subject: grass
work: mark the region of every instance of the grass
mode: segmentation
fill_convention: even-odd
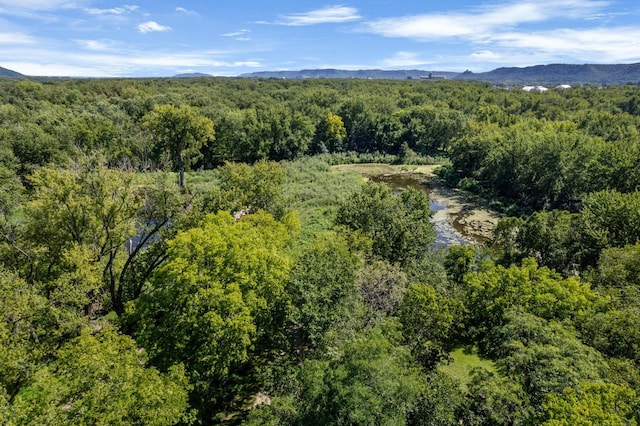
[[[477,348],[473,346],[469,346],[456,349],[450,353],[452,360],[449,364],[438,366],[440,370],[460,383],[464,390],[470,381],[470,377],[471,371],[475,368],[483,368],[492,372],[497,372],[495,364],[490,360],[480,357],[477,352]]]
[[[329,229],[334,219],[338,205],[361,186],[363,182],[361,174],[349,171],[335,171],[325,162],[319,159],[309,158],[305,158],[292,162],[282,163],[288,175],[283,190],[288,209],[299,211],[301,220],[303,232],[310,235]]]

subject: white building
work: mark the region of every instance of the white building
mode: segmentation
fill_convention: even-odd
[[[543,86],[525,86],[521,89],[527,92],[529,92],[542,93],[548,91],[549,89]]]

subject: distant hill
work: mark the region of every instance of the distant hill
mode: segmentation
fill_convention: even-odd
[[[566,64],[560,64],[540,65],[522,68],[512,67],[499,68],[489,72],[480,73],[465,72],[454,78],[465,80],[476,80],[497,83],[542,84],[609,84],[613,85],[622,84],[640,84],[640,63],[633,64],[613,64],[609,65],[589,64],[580,65]]]
[[[314,78],[347,78],[370,79],[414,79],[427,78],[430,74],[433,79],[451,79],[484,81],[492,83],[519,84],[568,84],[572,85],[585,84],[606,84],[610,85],[629,84],[640,84],[640,63],[634,64],[611,64],[607,65],[595,64],[560,64],[540,65],[520,68],[516,67],[505,67],[482,73],[475,73],[468,71],[462,73],[447,71],[403,70],[365,70],[311,69],[296,71],[268,71],[243,74],[239,77],[252,78],[297,79]]]
[[[328,69],[307,69],[309,70],[291,71],[269,71],[249,73],[240,75],[240,77],[251,78],[301,79],[312,78],[347,78],[370,79],[418,79],[422,77],[426,77],[431,73],[433,77],[438,77],[453,78],[460,73],[454,72],[415,70],[350,70]]]
[[[174,78],[189,78],[208,77],[212,77],[212,75],[203,73],[184,73],[176,75],[175,74]]]
[[[25,76],[17,72],[1,67],[0,68],[0,77],[23,77]]]

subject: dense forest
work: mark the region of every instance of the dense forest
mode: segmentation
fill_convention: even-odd
[[[308,80],[196,79],[0,79],[0,425],[182,424],[311,425],[635,425],[640,421],[640,165],[640,87],[579,88],[542,93],[502,90],[483,83],[458,81]],[[481,199],[504,215],[489,243],[436,248],[428,195],[410,188],[399,193],[332,165],[355,163],[438,164],[440,180]]]

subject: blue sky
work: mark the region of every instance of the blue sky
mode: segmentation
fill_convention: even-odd
[[[0,0],[0,66],[29,75],[113,77],[170,76],[180,73],[194,72],[230,76],[253,71],[323,68],[358,69],[416,69],[446,71],[486,71],[503,66],[524,66],[553,63],[640,63],[640,3],[636,0],[615,1],[599,0],[488,0],[483,2],[459,0],[386,1],[380,0],[335,2],[292,0],[270,2],[261,0],[161,1],[23,0]]]

